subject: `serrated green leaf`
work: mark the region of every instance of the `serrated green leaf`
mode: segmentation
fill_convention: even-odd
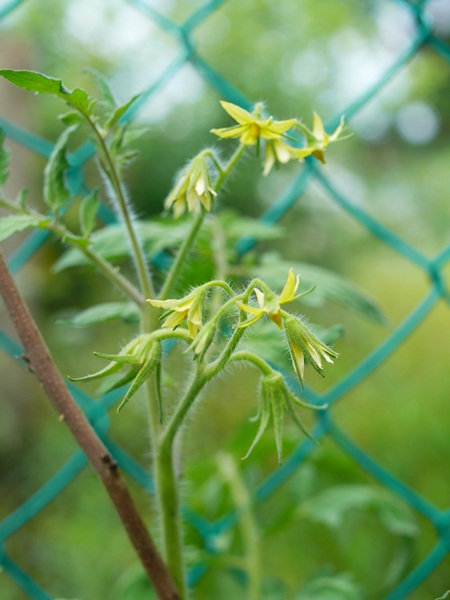
[[[3,131],[4,130],[0,129],[0,187],[2,187],[8,177],[9,173],[8,169],[10,160],[10,154],[9,149],[5,148],[4,143],[5,136]]]
[[[91,115],[95,102],[86,91],[80,88],[76,88],[72,91],[68,90],[64,85],[62,80],[47,76],[38,72],[22,70],[13,70],[5,69],[0,71],[0,75],[15,85],[23,89],[40,94],[48,94],[56,96],[64,100],[85,115]]]
[[[113,302],[115,303],[105,303],[93,306],[79,313],[74,317],[59,319],[58,322],[70,325],[76,327],[84,327],[99,323],[120,319],[128,323],[137,323],[140,319],[140,313],[138,307],[133,303]]]
[[[120,119],[137,99],[142,95],[140,94],[134,96],[128,101],[124,104],[116,109],[114,111],[108,119],[105,124],[105,128],[108,129],[114,127],[118,123]]]
[[[260,277],[274,289],[281,289],[285,282],[288,271],[292,268],[296,274],[300,274],[300,292],[304,291],[312,286],[316,286],[313,293],[303,297],[302,302],[314,306],[321,306],[327,301],[333,302],[379,325],[386,325],[386,318],[377,303],[367,293],[345,278],[327,269],[310,264],[283,260],[277,254],[271,253],[264,256],[260,265],[250,267],[250,274]]]
[[[81,230],[84,236],[88,237],[92,231],[95,225],[96,216],[100,206],[100,202],[98,198],[98,189],[95,189],[87,196],[82,200],[80,207],[80,222]]]
[[[50,222],[50,219],[44,219],[29,215],[13,215],[0,218],[0,242],[3,241],[15,233],[20,232],[28,228],[38,228]]]
[[[136,222],[137,232],[147,255],[151,256],[164,249],[178,246],[186,236],[189,226],[188,222],[146,222]],[[92,249],[104,258],[112,262],[118,263],[130,256],[130,248],[125,230],[122,225],[114,224],[93,233],[90,239],[92,243]],[[75,249],[69,249],[57,262],[54,267],[57,272],[70,267],[90,264],[88,259]]]
[[[56,211],[67,203],[71,197],[66,178],[66,174],[67,170],[70,166],[67,156],[67,146],[70,135],[78,126],[72,125],[63,132],[56,143],[48,162],[44,170],[44,199],[47,204],[52,210]]]
[[[59,96],[60,95],[67,92],[63,85],[61,80],[46,76],[38,72],[22,70],[0,70],[0,75],[15,85],[26,90],[41,94],[51,94]]]

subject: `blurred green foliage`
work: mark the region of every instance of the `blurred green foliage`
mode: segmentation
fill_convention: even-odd
[[[268,110],[279,118],[302,115],[308,124],[315,109],[325,118],[339,113],[380,76],[412,42],[414,17],[403,2],[341,0],[268,2],[227,0],[200,25],[193,36],[197,54],[250,99],[267,101]],[[327,439],[284,486],[255,510],[265,574],[265,599],[352,600],[380,598],[430,551],[437,538],[429,523],[376,484]],[[330,152],[326,173],[343,194],[430,257],[448,242],[449,134],[449,63],[426,46],[351,122],[355,137]],[[441,303],[401,349],[335,407],[335,419],[350,437],[402,480],[440,508],[448,508],[450,481],[445,475],[449,459],[448,350],[444,334],[450,324],[448,307]],[[138,11],[131,1],[49,0],[44,4],[26,2],[0,23],[0,48],[5,68],[32,68],[94,90],[95,83],[85,66],[104,73],[122,102],[153,84],[178,54],[178,43]],[[269,245],[292,263],[312,263],[345,276],[376,299],[389,321],[385,326],[365,321],[330,303],[308,309],[312,321],[341,325],[346,335],[338,344],[340,359],[324,381],[311,374],[313,389],[326,390],[351,370],[408,315],[429,289],[423,273],[371,235],[331,202],[318,183],[313,183],[277,228]],[[131,600],[149,597],[126,540],[94,476],[87,470],[42,513],[8,541],[7,552],[45,588],[65,598]],[[256,430],[247,420],[254,412],[256,376],[245,370],[228,375],[209,390],[208,406],[200,405],[187,435],[189,451],[185,468],[187,505],[212,520],[235,508],[229,490],[218,474],[214,454],[224,446],[238,464],[245,484],[252,491],[277,468],[272,438],[268,434],[247,461],[240,463]],[[142,155],[129,170],[128,183],[140,219],[159,213],[176,171],[204,145],[216,144],[208,130],[225,124],[216,94],[188,63],[162,91],[151,96],[138,117],[150,130],[138,143]],[[40,487],[71,454],[75,446],[49,409],[31,376],[3,356],[0,363],[3,402],[0,407],[0,519],[6,516]],[[61,271],[62,247],[51,241],[24,268],[18,278],[63,372],[89,372],[98,362],[90,352],[130,338],[134,325],[98,324],[90,331],[55,322],[93,304],[117,299],[108,285],[84,267]],[[224,554],[205,553],[196,530],[186,524],[192,565],[203,559],[210,568],[197,585],[194,598],[244,598],[241,563],[242,537],[239,526],[214,541]],[[256,156],[230,183],[223,202],[243,216],[260,216],[290,182],[298,167],[276,171],[261,182]],[[47,139],[55,140],[61,129],[54,116],[61,110],[56,101],[13,93],[0,86],[0,114]],[[136,402],[123,416],[110,415],[111,437],[142,462],[147,464],[145,409]],[[13,171],[9,189],[14,197],[20,188],[28,186],[30,202],[41,203],[43,160],[11,143]],[[434,600],[448,589],[449,558],[409,597],[413,600]],[[180,24],[202,3],[189,0],[147,3]],[[176,377],[183,368],[183,357],[174,352],[164,381],[176,399]],[[0,600],[27,598],[5,574],[0,573]],[[429,2],[428,18],[437,13],[436,28],[443,40],[450,34],[450,16],[439,17],[437,2]],[[201,254],[185,277],[186,287],[201,276]],[[135,493],[144,513],[151,519],[151,500],[136,486]],[[287,451],[299,446],[298,431],[287,426]],[[268,237],[246,259],[251,264],[267,246]]]

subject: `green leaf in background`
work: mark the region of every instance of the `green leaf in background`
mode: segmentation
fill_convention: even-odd
[[[86,91],[80,88],[76,88],[72,91],[68,90],[63,84],[62,80],[50,77],[38,72],[22,70],[13,70],[5,69],[0,71],[0,75],[15,85],[23,89],[40,94],[48,94],[56,96],[64,100],[77,110],[87,116],[91,115],[95,102]]]
[[[44,170],[44,197],[45,201],[50,208],[55,211],[65,205],[71,197],[66,180],[66,172],[70,165],[67,156],[67,146],[70,136],[77,127],[77,125],[72,125],[63,132],[55,145],[48,162]]]
[[[325,268],[304,263],[287,261],[282,259],[275,253],[268,253],[263,256],[262,263],[251,268],[251,275],[260,277],[275,289],[282,289],[288,272],[291,267],[296,274],[300,274],[300,291],[304,291],[312,286],[316,286],[313,293],[303,297],[302,302],[315,306],[321,306],[327,301],[333,302],[379,325],[386,325],[386,320],[379,306],[369,295],[347,279]]]
[[[189,227],[189,222],[142,221],[136,223],[137,232],[148,257],[164,249],[178,246],[185,237]],[[114,262],[119,262],[131,256],[128,240],[122,225],[115,224],[94,232],[91,237],[92,246],[93,250],[107,260]],[[69,249],[56,263],[54,269],[58,272],[70,267],[90,264],[83,254],[74,249]]]
[[[336,576],[320,576],[309,581],[303,586],[295,596],[295,600],[365,600],[361,589],[352,579],[351,575],[343,573]]]
[[[92,231],[95,225],[96,216],[100,206],[100,201],[98,198],[98,189],[95,189],[87,196],[83,199],[80,205],[80,223],[82,234],[86,237],[88,237]]]
[[[345,484],[330,488],[316,495],[305,502],[299,509],[300,514],[305,517],[324,524],[333,529],[339,530],[345,528],[345,518],[356,511],[376,511],[385,529],[393,535],[410,538],[416,537],[420,531],[409,508],[402,501],[386,490],[373,486],[354,484]]]
[[[100,94],[100,104],[104,105],[104,106],[109,113],[113,112],[117,105],[116,101],[113,94],[111,90],[107,79],[104,74],[100,72],[96,69],[92,67],[85,67],[83,70],[87,72],[93,76],[96,85]]]
[[[5,137],[4,133],[2,129],[0,129],[0,188],[4,184],[7,179],[9,174],[8,170],[10,159],[10,153],[8,149],[4,147],[4,141]]]
[[[6,239],[15,233],[20,232],[28,228],[38,228],[50,222],[50,219],[45,219],[29,215],[13,215],[0,218],[0,242]]]
[[[58,322],[77,327],[84,327],[99,323],[120,319],[128,323],[138,323],[140,319],[140,312],[138,308],[134,303],[128,302],[114,302],[110,303],[104,303],[93,306],[79,313],[74,317],[59,319]]]

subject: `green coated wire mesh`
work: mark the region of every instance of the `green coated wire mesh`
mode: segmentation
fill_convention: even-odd
[[[275,224],[294,206],[312,181],[344,212],[393,251],[423,271],[429,282],[429,291],[402,323],[346,376],[325,393],[307,392],[308,400],[317,403],[329,403],[330,409],[319,414],[314,433],[317,440],[328,437],[376,480],[398,496],[431,523],[437,533],[438,541],[429,553],[386,598],[390,600],[400,600],[409,596],[444,560],[450,549],[450,510],[442,510],[429,502],[365,453],[334,421],[332,408],[394,353],[430,314],[439,301],[448,302],[448,294],[444,281],[443,270],[450,258],[450,244],[431,258],[424,255],[339,191],[326,174],[311,161],[307,162],[262,217],[264,223]],[[222,98],[247,108],[253,103],[196,53],[194,36],[197,28],[219,10],[226,0],[210,0],[203,3],[180,25],[157,11],[146,0],[127,0],[131,5],[174,39],[179,48],[177,56],[145,91],[127,114],[128,119],[133,120],[139,111],[172,80],[186,63],[190,63],[205,82],[217,91]],[[50,600],[53,596],[11,559],[4,547],[6,541],[32,519],[37,518],[46,505],[61,493],[86,465],[86,458],[77,450],[60,470],[31,497],[0,523],[0,565],[25,593],[35,600]],[[407,48],[376,82],[369,87],[342,111],[349,121],[377,95],[426,47],[447,61],[450,72],[450,47],[437,36],[425,18],[426,0],[411,2],[397,2],[413,14],[416,26]],[[151,493],[152,484],[145,470],[108,436],[108,410],[117,400],[119,392],[113,392],[94,402],[74,385],[69,387],[97,430],[101,433],[119,464],[140,485]],[[255,501],[262,503],[293,475],[316,447],[307,440],[255,491]],[[0,117],[0,125],[8,137],[24,147],[45,157],[50,155],[52,144]],[[218,522],[211,523],[187,510],[185,518],[190,519],[204,540],[205,547],[211,547],[215,538],[234,525],[237,517],[231,513]],[[31,233],[10,258],[10,266],[16,274],[46,241],[46,233]],[[93,148],[87,144],[78,149],[73,158],[73,192],[77,193],[83,184],[81,168],[93,154]],[[21,354],[21,349],[5,331],[0,331],[0,346],[7,355],[13,357]],[[0,19],[5,18],[25,1],[13,0],[0,6]],[[199,563],[190,573],[191,585],[195,584],[207,567]],[[239,243],[239,253],[245,253],[255,244],[252,240],[244,239]],[[326,124],[331,130],[338,124],[339,114]]]

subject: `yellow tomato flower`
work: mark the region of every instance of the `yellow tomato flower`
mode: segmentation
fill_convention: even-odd
[[[334,142],[337,141],[344,127],[344,116],[341,117],[341,120],[339,125],[331,135],[327,134],[324,128],[323,122],[319,115],[314,112],[313,115],[313,127],[312,132],[302,126],[302,129],[306,135],[307,139],[307,143],[306,147],[298,149],[292,148],[292,152],[295,157],[301,160],[307,156],[312,155],[323,163],[325,163],[325,158],[324,153],[330,142]]]
[[[264,292],[257,288],[254,291],[258,301],[259,307],[251,306],[239,301],[235,304],[240,308],[254,317],[236,326],[239,328],[247,327],[255,323],[265,314],[281,329],[283,329],[281,310],[280,305],[287,303],[295,299],[295,294],[299,285],[299,276],[295,277],[292,268],[289,272],[286,283],[279,297],[268,289]]]
[[[176,219],[186,211],[190,212],[199,212],[202,207],[209,212],[211,209],[212,202],[216,194],[215,190],[211,186],[210,176],[205,154],[202,152],[192,160],[186,168],[181,173],[176,185],[165,200],[164,207],[167,209],[173,208],[174,216]]]
[[[257,113],[260,112],[260,105],[255,106],[255,111],[251,113],[240,107],[229,102],[221,101],[221,104],[224,109],[238,124],[231,127],[216,129],[210,131],[221,138],[240,138],[240,142],[245,145],[255,145],[261,137],[268,140],[274,140],[278,139],[297,122],[296,119],[292,119],[280,121],[274,121],[272,116],[264,120],[260,118]]]
[[[161,326],[164,328],[176,328],[186,320],[189,332],[191,338],[194,339],[202,325],[202,316],[201,307],[203,295],[196,292],[181,299],[153,300],[152,299],[146,300],[153,306],[167,309],[171,313]]]

